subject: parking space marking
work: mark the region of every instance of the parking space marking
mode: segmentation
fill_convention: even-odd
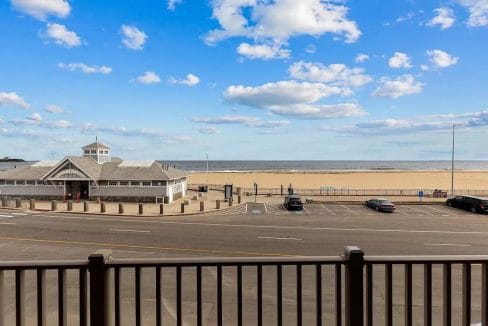
[[[320,206],[329,212],[333,215],[337,215],[337,214],[328,208],[324,205],[323,204]]]
[[[19,213],[15,212],[13,213],[12,214],[12,215],[19,216],[26,216],[30,214],[25,213]]]
[[[410,216],[410,214],[406,212],[402,211],[404,210],[399,209],[398,205],[397,208],[395,211],[395,213],[398,213],[406,216]]]
[[[12,218],[14,216],[10,215],[0,215],[0,217],[8,218]]]
[[[344,205],[339,205],[349,211],[354,215],[360,215],[359,213]]]
[[[125,232],[142,233],[150,233],[150,231],[144,230],[139,230],[123,229],[109,229],[110,231],[121,232]]]
[[[464,247],[472,247],[472,245],[464,244],[458,244],[440,243],[424,243],[424,245],[429,246],[447,246]]]
[[[308,215],[312,215],[311,214],[305,207],[305,205],[303,205],[303,209]]]
[[[421,214],[425,214],[430,216],[434,216],[435,215],[431,213],[426,211],[420,210],[419,209],[408,206],[404,206],[409,209],[420,213]]]
[[[16,223],[12,222],[0,222],[0,225],[16,225]]]
[[[285,237],[272,237],[260,236],[262,237],[258,237],[258,239],[275,240],[285,240],[298,241],[302,241],[304,240],[299,238]]]
[[[448,213],[443,210],[433,207],[429,206],[425,206],[425,207],[435,211],[438,212],[442,213],[443,215],[441,216],[449,216],[451,215],[447,215],[447,214]]]

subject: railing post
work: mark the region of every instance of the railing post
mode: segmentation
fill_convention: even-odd
[[[106,264],[111,257],[111,250],[100,250],[89,256],[90,288],[90,326],[107,326],[111,324],[110,290],[110,283],[109,270]]]
[[[363,326],[364,319],[363,312],[363,302],[364,298],[363,287],[364,253],[359,247],[353,246],[346,246],[344,249],[344,255],[343,257],[346,263],[345,268],[345,314],[346,326]]]

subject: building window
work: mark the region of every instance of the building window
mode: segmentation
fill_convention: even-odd
[[[118,182],[116,181],[109,181],[109,186],[117,186],[118,184]]]
[[[25,184],[30,185],[34,185],[37,183],[33,180],[30,180],[25,182],[27,183]]]
[[[146,180],[146,182],[142,182],[142,185],[145,186],[151,186],[151,182],[147,182]]]
[[[90,154],[95,154],[98,152],[95,150],[90,150]]]
[[[122,181],[118,184],[121,186],[129,186],[129,182],[125,181]]]
[[[21,180],[23,181],[16,181],[16,185],[25,185],[25,181]]]
[[[107,186],[108,184],[108,182],[106,181],[99,181],[99,186]]]
[[[10,180],[6,180],[5,183],[7,185],[14,185],[14,181]]]
[[[152,185],[155,186],[164,186],[166,185],[166,181],[152,181]]]
[[[46,181],[37,181],[36,184],[42,186],[48,185],[48,182]]]
[[[90,150],[84,150],[84,153],[85,155],[90,154]]]
[[[0,185],[5,185],[5,180],[0,180]]]
[[[140,182],[137,181],[133,181],[129,183],[131,184],[129,185],[134,186],[140,186]]]

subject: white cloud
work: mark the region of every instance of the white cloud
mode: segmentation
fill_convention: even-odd
[[[460,4],[468,9],[470,14],[469,18],[467,22],[468,26],[475,27],[484,26],[488,26],[488,1],[484,0],[457,0]]]
[[[429,66],[424,64],[423,63],[420,67],[422,71],[428,71],[429,70]]]
[[[191,73],[187,75],[185,79],[179,80],[172,77],[169,80],[170,83],[175,84],[179,84],[186,85],[191,87],[196,85],[200,83],[200,78],[197,76]]]
[[[265,110],[278,115],[291,116],[306,119],[324,119],[342,117],[360,116],[365,114],[359,105],[352,103],[348,103],[328,105],[317,104],[318,101],[333,95],[340,95],[344,93],[344,89],[339,87],[326,85],[322,83],[315,83],[291,81],[281,81],[273,83],[269,83],[256,87],[248,87],[240,85],[236,86],[229,86],[224,93],[225,100],[230,103],[252,107]]]
[[[128,137],[133,137],[154,138],[164,142],[168,144],[172,144],[185,143],[192,140],[191,136],[183,135],[166,134],[157,130],[145,129],[130,129],[123,127],[99,126],[89,123],[87,123],[79,128],[82,133],[95,133],[93,134],[105,133],[123,136]]]
[[[395,79],[385,78],[381,78],[379,87],[373,92],[373,96],[381,97],[385,97],[398,98],[403,96],[410,95],[422,92],[423,88],[423,84],[415,80],[414,76],[406,74]]]
[[[428,56],[430,61],[435,67],[440,68],[446,68],[450,66],[455,65],[459,60],[459,58],[451,55],[441,50],[436,49],[434,50],[430,50],[426,52],[427,56]]]
[[[271,120],[267,121],[260,118],[255,117],[251,116],[231,115],[225,115],[227,116],[207,117],[193,117],[192,121],[196,123],[211,124],[219,125],[230,124],[242,125],[253,128],[269,128],[287,126],[290,122],[286,120]]]
[[[38,113],[32,113],[30,116],[26,117],[27,120],[32,121],[38,123],[40,123],[42,120],[42,116]]]
[[[372,78],[364,73],[364,69],[360,68],[350,68],[343,64],[332,64],[328,66],[318,63],[300,61],[291,65],[289,69],[290,76],[293,78],[303,80],[314,82],[320,82],[329,84],[334,86],[351,87],[359,87],[371,82]]]
[[[250,59],[262,59],[266,60],[271,59],[276,59],[289,58],[291,50],[284,49],[276,45],[259,44],[251,45],[247,43],[241,43],[237,49],[237,51],[240,55]]]
[[[355,57],[355,62],[358,63],[362,63],[370,59],[370,57],[366,54],[361,53],[359,54]]]
[[[455,17],[454,12],[452,9],[446,7],[442,7],[434,10],[436,14],[436,16],[432,18],[432,20],[427,23],[428,26],[432,26],[433,27],[438,25],[442,31],[449,28],[453,25],[455,21]]]
[[[46,107],[45,111],[49,113],[63,113],[64,111],[64,109],[59,106],[52,104],[48,104]]]
[[[45,126],[49,128],[59,128],[63,129],[70,128],[72,125],[72,123],[68,121],[64,120],[60,120],[56,121],[50,121],[45,123]]]
[[[147,37],[147,35],[141,30],[140,30],[134,26],[125,25],[121,25],[121,29],[123,36],[122,43],[128,48],[134,50],[142,50],[146,41]]]
[[[41,20],[45,20],[49,16],[55,16],[63,18],[67,17],[70,13],[71,8],[69,2],[64,0],[12,0],[11,3],[13,7],[17,10],[32,16],[36,18]]]
[[[177,5],[181,3],[183,1],[181,0],[167,0],[167,8],[172,11],[174,11]]]
[[[197,128],[197,131],[202,134],[219,134],[220,132],[217,128],[213,127],[206,126],[204,127]]]
[[[21,97],[16,93],[14,92],[0,92],[0,106],[17,106],[26,109],[30,108],[30,104],[28,103]]]
[[[332,2],[319,0],[283,0],[279,1],[257,0],[212,0],[213,18],[217,19],[221,27],[206,33],[205,40],[209,43],[214,43],[230,37],[242,36],[251,38],[255,40],[271,40],[276,44],[281,44],[287,41],[290,37],[302,35],[320,36],[326,33],[342,35],[346,38],[346,42],[354,42],[362,35],[355,22],[347,18],[348,8]],[[249,15],[245,15],[243,11],[249,11]]]
[[[52,39],[56,44],[70,48],[73,47],[77,47],[81,45],[81,40],[79,36],[74,32],[69,30],[63,25],[55,23],[49,23],[48,22],[46,32],[40,35],[46,39]]]
[[[136,77],[136,81],[143,84],[151,84],[160,83],[160,77],[154,72],[148,71],[143,74],[143,75]]]
[[[407,54],[399,52],[395,52],[393,56],[390,58],[388,63],[390,67],[396,69],[403,68],[407,69],[412,67],[409,56]]]
[[[109,74],[112,72],[112,68],[104,65],[102,66],[92,65],[90,66],[84,63],[71,63],[67,64],[63,63],[59,63],[58,66],[59,68],[64,69],[70,71],[74,71],[79,70],[87,74]]]

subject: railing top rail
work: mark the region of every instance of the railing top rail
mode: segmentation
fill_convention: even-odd
[[[7,270],[22,269],[26,270],[29,269],[33,270],[38,269],[79,269],[88,267],[88,260],[44,260],[42,261],[4,261],[0,262],[0,270]]]
[[[449,263],[488,263],[488,255],[431,255],[409,256],[373,256],[369,255],[364,257],[365,263],[368,264],[387,264],[385,263],[394,264],[421,264],[432,263],[436,264]]]
[[[343,264],[344,262],[342,256],[293,256],[289,257],[224,257],[202,258],[191,258],[149,259],[116,259],[108,261],[108,265],[112,267],[132,267],[137,266],[141,267],[188,266],[194,266],[198,265],[203,266],[215,266],[220,265],[224,266],[265,265],[275,265],[280,264],[284,265],[301,264],[308,265],[317,264],[321,264],[325,265],[330,264]]]

